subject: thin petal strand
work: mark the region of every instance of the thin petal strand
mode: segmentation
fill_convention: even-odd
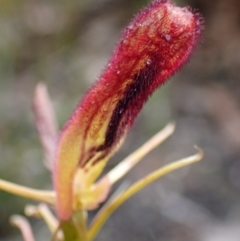
[[[122,193],[114,199],[102,210],[97,215],[93,221],[90,227],[89,233],[89,237],[88,241],[92,241],[95,237],[105,222],[114,211],[128,199],[135,194],[156,180],[175,170],[191,164],[201,160],[203,157],[203,151],[197,147],[198,153],[192,156],[182,159],[179,160],[167,165],[153,172],[140,180],[131,186],[124,192]]]
[[[23,217],[19,215],[13,215],[10,220],[11,224],[19,228],[22,234],[24,241],[35,241],[35,239],[33,235],[32,229],[29,223],[26,218]]]

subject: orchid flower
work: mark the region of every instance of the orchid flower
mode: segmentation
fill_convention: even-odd
[[[0,180],[0,189],[5,191],[41,202],[38,206],[28,205],[25,211],[26,215],[40,217],[44,219],[53,234],[52,240],[78,241],[89,241],[93,240],[109,216],[126,200],[152,182],[172,171],[202,159],[203,151],[197,147],[198,153],[165,166],[151,173],[114,197],[107,202],[88,226],[87,221],[87,212],[96,208],[107,199],[112,186],[139,162],[144,156],[170,136],[173,132],[175,127],[173,123],[168,124],[164,129],[154,136],[141,147],[121,162],[104,176],[100,177],[109,160],[121,146],[129,130],[143,105],[156,88],[160,86],[186,62],[196,45],[202,29],[202,17],[188,8],[179,8],[169,0],[155,0],[135,17],[125,30],[108,64],[96,84],[91,88],[77,107],[59,134],[50,98],[45,85],[41,84],[37,85],[34,102],[36,122],[45,155],[45,163],[53,175],[54,191],[41,191],[25,187],[2,180]],[[34,239],[27,221],[16,215],[11,222],[20,228],[26,241]],[[55,209],[56,217],[52,213],[46,204],[50,205]]]

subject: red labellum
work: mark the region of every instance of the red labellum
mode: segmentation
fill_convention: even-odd
[[[54,181],[57,194],[57,210],[59,218],[65,220],[71,216],[74,193],[73,186],[74,175],[78,167],[81,168],[87,172],[92,166],[100,162],[106,162],[119,146],[143,105],[156,88],[161,85],[184,64],[193,50],[199,37],[202,27],[202,19],[198,14],[194,13],[188,8],[181,8],[176,6],[169,0],[161,0],[153,2],[150,6],[139,13],[126,29],[109,62],[98,81],[89,91],[65,126],[59,141],[55,163]]]

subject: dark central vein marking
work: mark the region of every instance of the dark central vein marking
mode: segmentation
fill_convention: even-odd
[[[135,111],[139,112],[139,111],[149,94],[149,89],[153,81],[154,81],[160,70],[157,63],[156,59],[148,64],[134,75],[132,83],[128,85],[122,99],[120,99],[114,110],[112,115],[107,129],[106,134],[105,142],[97,150],[103,150],[108,148],[112,146],[124,130],[124,127],[129,124],[131,124],[133,118],[132,115],[136,115],[130,112]],[[144,101],[141,101],[142,98]]]

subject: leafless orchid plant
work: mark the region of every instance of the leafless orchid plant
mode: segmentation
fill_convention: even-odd
[[[45,164],[52,174],[54,191],[41,191],[0,180],[0,189],[27,198],[39,201],[39,205],[26,205],[25,215],[40,217],[45,221],[52,234],[51,240],[68,241],[93,241],[109,216],[123,203],[133,195],[157,179],[177,169],[198,161],[203,157],[202,151],[197,147],[198,153],[165,166],[149,174],[109,200],[101,209],[89,225],[87,221],[89,210],[94,210],[107,199],[111,187],[138,163],[143,157],[169,137],[173,132],[175,127],[173,123],[168,124],[165,128],[150,139],[145,144],[122,161],[104,176],[100,178],[101,173],[112,155],[117,151],[123,142],[127,133],[143,105],[156,88],[160,86],[187,61],[195,46],[202,30],[202,19],[200,15],[192,12],[189,8],[179,8],[169,0],[156,0],[138,14],[126,29],[109,62],[96,84],[89,90],[59,134],[54,111],[46,86],[42,83],[37,86],[34,98],[34,107],[36,119],[36,124],[45,155]],[[27,220],[23,217],[16,215],[11,218],[11,222],[20,229],[25,241],[34,241],[34,236]],[[56,215],[52,212],[48,205],[54,208]]]

